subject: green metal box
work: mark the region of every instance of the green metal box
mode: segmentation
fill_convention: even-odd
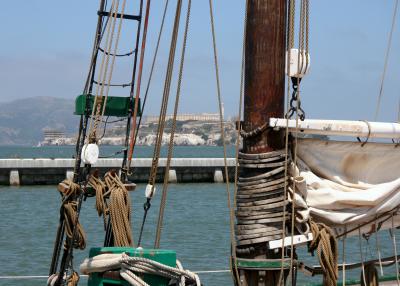
[[[130,106],[129,107],[130,101],[130,97],[121,97],[107,96],[107,102],[104,115],[106,116],[125,117],[129,114]],[[74,115],[81,115],[85,114],[86,106],[87,95],[83,94],[78,96],[75,101],[75,110]],[[95,96],[90,95],[89,103],[90,105],[88,110],[92,110],[95,100]],[[141,113],[140,103],[140,99],[139,98],[138,117]],[[103,109],[103,104],[102,107]]]
[[[171,267],[176,267],[176,252],[171,250],[151,249],[139,249],[131,247],[103,247],[99,248],[91,248],[89,253],[89,257],[93,257],[100,254],[111,253],[117,254],[126,252],[130,256],[137,257],[141,257],[153,260]],[[88,286],[99,286],[120,285],[129,286],[129,284],[119,276],[119,272],[113,271],[109,271],[102,273],[93,273],[89,275]],[[152,275],[144,275],[143,279],[147,283],[152,286],[167,286],[169,282],[169,279],[158,276]]]

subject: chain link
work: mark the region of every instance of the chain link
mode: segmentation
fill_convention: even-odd
[[[292,96],[290,100],[290,107],[288,111],[285,116],[285,118],[289,119],[293,117],[293,116],[297,111],[298,116],[301,121],[304,121],[306,116],[305,112],[302,108],[301,105],[301,101],[299,97],[299,93],[298,89],[301,81],[301,78],[291,77],[292,83],[292,90],[293,88]]]

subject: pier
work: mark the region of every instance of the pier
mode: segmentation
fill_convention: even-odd
[[[74,159],[0,159],[0,185],[53,185],[57,184],[66,178],[72,178],[73,174]],[[221,183],[225,181],[223,169],[224,169],[224,158],[176,158],[171,160],[171,167],[169,173],[169,181],[172,183],[202,183],[209,182]],[[147,183],[152,161],[152,158],[141,158],[132,160],[132,175],[129,177],[130,181],[137,183]],[[98,170],[102,174],[112,169],[119,171],[122,163],[122,159],[109,158],[100,160],[92,167]],[[166,158],[160,158],[159,169],[157,175],[157,182],[163,182],[166,162]],[[235,167],[235,158],[228,158],[227,161],[229,172],[229,179],[233,182]]]

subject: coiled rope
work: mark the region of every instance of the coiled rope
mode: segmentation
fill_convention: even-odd
[[[63,180],[59,185],[58,189],[62,196],[62,215],[64,216],[65,228],[65,232],[67,236],[64,247],[66,248],[67,241],[72,241],[73,248],[84,250],[86,246],[86,236],[82,226],[77,218],[77,212],[78,204],[75,198],[81,191],[80,186],[70,180]],[[75,229],[75,236],[74,233],[74,227]]]
[[[108,193],[107,191],[106,193],[106,186],[104,182],[100,179],[93,175],[91,175],[88,181],[88,186],[91,187],[95,190],[96,198],[95,207],[99,216],[103,216],[104,222],[104,226],[106,229],[107,219],[108,214],[109,216],[109,211],[106,200],[105,198]]]
[[[125,253],[120,254],[102,254],[91,258],[85,259],[83,263],[80,266],[80,271],[85,274],[100,272],[104,272],[110,270],[120,269],[120,276],[132,285],[137,286],[149,286],[139,275],[144,274],[150,274],[164,277],[175,281],[179,281],[179,285],[182,286],[195,283],[196,286],[202,286],[198,275],[190,271],[183,269],[179,261],[177,261],[177,268],[171,267],[152,260],[141,257],[131,257]]]
[[[338,248],[337,241],[333,232],[329,227],[322,223],[316,223],[310,220],[310,225],[313,239],[309,245],[309,252],[314,253],[315,249],[317,251],[319,262],[321,266],[323,273],[324,280],[323,285],[330,286],[336,286],[338,277]]]
[[[72,271],[74,272],[66,279],[66,286],[77,286],[80,279],[79,275],[76,271]],[[50,276],[49,276],[47,280],[47,286],[55,286],[58,279],[58,274],[54,274]]]
[[[259,154],[253,154],[239,153],[238,157],[241,171],[246,174],[250,173],[255,170],[264,170],[263,174],[247,177],[238,177],[238,185],[236,209],[237,226],[236,227],[236,237],[237,245],[240,246],[266,242],[271,240],[280,239],[285,231],[282,224],[282,219],[290,217],[287,208],[288,201],[285,196],[284,189],[288,182],[284,172],[285,168],[285,150]]]
[[[106,173],[104,178],[105,182],[93,175],[89,178],[88,185],[96,190],[96,209],[99,216],[103,216],[105,229],[110,218],[113,234],[114,242],[114,246],[133,246],[133,240],[131,222],[131,205],[128,191],[118,175],[114,172],[111,171]],[[107,197],[110,200],[107,202]]]
[[[105,183],[110,194],[109,209],[109,214],[110,216],[114,239],[114,246],[133,246],[133,240],[131,224],[131,209],[130,200],[128,192],[126,188],[117,175],[113,172],[108,172],[105,176]]]

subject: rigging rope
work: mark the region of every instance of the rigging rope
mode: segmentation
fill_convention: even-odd
[[[324,274],[324,285],[329,286],[336,286],[338,277],[338,253],[337,242],[335,236],[333,232],[329,227],[322,223],[316,223],[311,221],[310,225],[311,227],[311,231],[313,235],[313,239],[309,245],[309,252],[314,253],[315,249],[317,251],[319,262],[321,266],[322,270]]]
[[[140,276],[147,274],[161,276],[173,280],[180,286],[191,285],[202,286],[198,275],[190,271],[183,269],[179,261],[176,261],[177,268],[168,266],[152,260],[141,257],[131,257],[125,253],[120,254],[102,254],[85,260],[80,267],[81,272],[87,274],[97,272],[104,272],[110,270],[120,269],[120,275],[133,286],[149,286]]]
[[[154,70],[160,44],[166,16],[166,13],[168,8],[169,0],[166,0],[165,3],[163,15],[158,35],[157,43],[153,57],[152,63],[148,80],[144,97],[141,109],[141,114],[140,114],[136,130],[137,130],[135,134],[133,135],[135,136],[132,149],[132,153],[133,155],[135,145],[137,140],[137,138],[141,124],[147,100],[151,82]],[[129,165],[128,168],[127,172],[129,175]]]
[[[90,123],[89,126],[89,136],[88,141],[95,140],[95,135],[93,129],[94,121],[95,123],[98,119],[93,116],[99,117],[101,107],[102,99],[104,88],[104,84],[101,85],[97,84],[96,86],[94,103],[93,105]],[[109,20],[107,21],[105,29],[106,29],[106,40],[105,38],[106,45],[105,49],[110,52],[112,44],[115,28],[115,24],[117,17],[116,17],[118,12],[119,0],[114,0],[111,4],[110,10],[109,14],[111,19],[111,25]],[[109,60],[110,53],[103,53],[99,72],[97,82],[100,83],[105,83],[108,68]]]
[[[64,217],[65,227],[65,232],[68,238],[65,242],[64,248],[69,248],[68,242],[72,242],[72,247],[78,249],[84,249],[86,245],[86,236],[84,232],[83,228],[78,219],[78,203],[76,200],[76,198],[81,192],[80,186],[70,180],[63,180],[59,185],[58,189],[62,197],[62,212]]]
[[[379,284],[378,273],[376,268],[374,264],[372,263],[368,263],[364,268],[365,273],[365,277],[361,274],[360,280],[361,282],[361,286],[378,286]],[[364,282],[364,277],[365,279],[365,281]]]
[[[147,0],[145,18],[141,50],[139,65],[139,69],[138,76],[136,84],[136,94],[134,107],[131,125],[132,125],[130,136],[131,140],[129,148],[128,161],[127,170],[127,174],[129,171],[133,154],[133,150],[135,142],[135,135],[138,131],[136,127],[137,120],[137,116],[139,105],[139,101],[141,84],[143,68],[144,59],[146,46],[147,33],[148,27],[148,23],[150,12],[151,0]]]
[[[229,211],[230,225],[230,236],[231,252],[236,252],[235,227],[235,214],[231,204],[232,204],[231,198],[229,176],[227,160],[227,150],[225,138],[225,131],[223,114],[222,107],[221,87],[220,83],[219,70],[218,57],[216,39],[215,26],[214,22],[213,5],[212,0],[209,0],[209,8],[211,29],[212,35],[212,39],[214,59],[214,64],[216,80],[217,95],[220,126],[221,137],[223,146],[224,162],[225,184],[226,188],[227,200],[227,206]],[[232,263],[230,263],[231,272],[235,281],[235,273],[238,278],[238,273],[237,269],[236,260],[234,260],[234,265],[235,272],[233,270]],[[236,257],[236,253],[233,257],[235,259]]]
[[[234,183],[233,206],[234,211],[237,207],[238,182],[239,170],[239,156],[240,138],[242,129],[242,125],[241,123],[243,103],[245,79],[245,46],[247,18],[248,6],[248,0],[246,0],[245,5],[244,13],[243,36],[241,66],[240,82],[239,99],[239,104],[237,123],[237,135],[235,147],[235,166]],[[240,281],[239,273],[236,261],[237,261],[237,256],[236,249],[232,245],[231,253],[233,261],[230,263],[231,273],[236,276],[234,279],[236,281]]]
[[[155,184],[158,166],[159,159],[164,131],[166,114],[167,110],[171,84],[177,41],[178,36],[180,19],[182,4],[182,0],[178,0],[176,10],[173,29],[171,41],[167,70],[166,74],[163,94],[159,117],[158,124],[155,147],[154,147],[152,163],[147,187],[146,194],[147,199],[144,205],[144,213],[142,221],[142,225],[140,230],[138,242],[138,246],[140,246],[144,227],[147,216],[147,212],[151,206],[151,200],[154,194],[155,188]]]
[[[286,110],[288,111],[290,108],[290,87],[289,74],[291,74],[290,65],[291,51],[294,46],[294,35],[296,4],[296,0],[288,0],[288,4],[287,29],[287,35],[286,48],[288,55],[286,60],[286,64],[288,71],[287,89],[286,94]],[[286,179],[288,175],[289,153],[289,131],[288,127],[289,123],[289,117],[285,116],[286,120],[285,135],[285,163],[284,176]],[[282,234],[281,257],[282,262],[285,256],[285,250],[284,243],[286,235],[286,211],[286,206],[282,206],[283,217],[282,220]],[[278,285],[284,285],[284,267],[283,262],[281,265],[279,277],[278,281]],[[287,200],[288,187],[285,183],[283,194],[285,200]]]
[[[387,69],[389,57],[391,49],[392,44],[393,32],[394,32],[397,15],[398,7],[399,0],[395,0],[394,10],[392,19],[391,28],[389,34],[388,43],[385,56],[383,72],[382,73],[381,81],[380,86],[375,113],[374,121],[377,121],[380,109],[381,102],[383,95],[384,86]]]
[[[111,83],[112,76],[114,68],[116,55],[117,53],[119,42],[122,26],[124,11],[125,13],[126,0],[123,0],[122,4],[121,13],[121,17],[119,21],[116,39],[114,45],[112,56],[111,65],[109,69],[109,58],[111,54],[109,51],[111,50],[114,41],[115,25],[117,19],[117,15],[119,4],[119,0],[117,0],[115,11],[112,15],[112,27],[110,33],[110,28],[107,29],[107,34],[106,38],[109,39],[107,47],[107,52],[103,54],[102,64],[101,67],[103,67],[103,60],[105,59],[105,66],[103,74],[99,73],[99,79],[101,75],[101,80],[97,80],[100,84],[100,93],[96,92],[95,103],[93,106],[92,117],[96,111],[94,119],[93,118],[91,122],[89,132],[89,140],[96,142],[96,131],[97,127],[101,120],[104,115],[108,96]],[[99,84],[95,90],[98,91]],[[106,89],[104,93],[104,86]]]
[[[121,181],[118,175],[112,172],[108,172],[105,176],[105,183],[107,187],[110,194],[109,209],[109,213],[111,220],[111,224],[113,233],[114,241],[114,246],[133,246],[133,239],[131,225],[131,208],[129,195],[127,189]]]
[[[180,98],[183,73],[185,57],[187,41],[190,20],[191,4],[191,0],[188,0],[187,12],[186,17],[185,27],[181,55],[179,71],[177,89],[171,129],[170,136],[166,165],[164,175],[164,179],[158,219],[156,230],[156,236],[155,241],[154,248],[159,248],[160,244],[162,228],[163,228],[163,222],[164,212],[165,208],[168,189],[169,173],[173,151],[174,143],[174,138],[176,127],[177,116]]]
[[[300,65],[300,57],[303,53],[305,46],[305,40],[307,43],[307,49],[308,47],[308,40],[305,39],[305,35],[309,36],[308,31],[304,31],[308,28],[309,6],[309,0],[301,0],[300,13],[299,38],[298,67],[298,75],[304,66]],[[301,78],[299,77],[292,79],[293,84],[293,88],[296,95],[296,106],[295,110],[296,116],[296,127],[294,133],[294,141],[293,160],[294,166],[297,166],[297,152],[298,142],[299,120],[304,120],[305,114],[300,105],[301,104],[300,87]],[[291,241],[290,264],[290,269],[292,284],[294,284],[293,268],[294,262],[294,242],[295,220],[296,201],[293,198],[291,213]],[[333,236],[334,243],[328,244],[323,241],[325,250],[324,251],[326,254],[332,252],[336,254],[333,256],[334,262],[330,261],[330,266],[336,268],[335,285],[337,280],[337,243],[335,237]],[[333,280],[331,270],[329,275],[325,275],[323,279]],[[295,180],[292,180],[293,197],[295,194]],[[314,232],[322,225],[314,225]],[[330,245],[330,249],[325,249]],[[309,57],[307,53],[305,57]],[[305,61],[301,61],[302,65]],[[321,228],[325,228],[324,224]],[[330,233],[331,237],[332,233]]]

